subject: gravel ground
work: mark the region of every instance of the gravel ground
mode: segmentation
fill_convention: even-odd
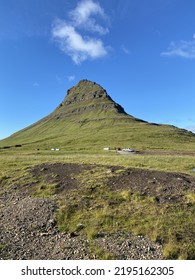
[[[96,259],[90,245],[90,241],[83,235],[60,233],[56,225],[56,220],[55,216],[56,206],[55,202],[45,199],[26,197],[22,199],[13,200],[11,204],[7,207],[1,216],[0,237],[0,244],[6,244],[5,249],[0,252],[0,259],[69,259]],[[94,244],[117,259],[160,259],[162,256],[162,247],[146,238],[139,236],[134,236],[128,233],[119,232],[114,234],[102,234],[97,238],[93,240]]]

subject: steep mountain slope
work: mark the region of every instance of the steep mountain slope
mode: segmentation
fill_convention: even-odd
[[[78,84],[67,91],[67,95],[63,101],[51,114],[32,125],[16,133],[0,142],[0,147],[20,145],[27,149],[32,148],[49,149],[52,147],[57,147],[69,150],[80,150],[101,149],[106,146],[115,147],[119,147],[132,146],[138,149],[162,149],[185,150],[191,150],[195,149],[195,135],[185,130],[167,125],[152,124],[128,115],[120,105],[114,102],[104,89],[99,85],[93,82],[86,80],[82,80]]]

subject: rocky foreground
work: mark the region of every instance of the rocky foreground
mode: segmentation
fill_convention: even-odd
[[[60,233],[56,225],[56,217],[55,219],[56,206],[55,202],[45,199],[25,197],[21,199],[15,197],[10,204],[1,215],[0,238],[0,244],[6,244],[6,247],[1,251],[0,256],[1,259],[64,259],[96,259],[96,256],[92,250],[89,241],[86,236],[69,233]],[[119,232],[114,234],[102,234],[93,240],[94,244],[103,250],[107,251],[117,259],[160,259],[162,256],[162,247],[146,238],[139,236],[134,236],[130,234],[122,232]]]
[[[115,233],[100,232],[93,240],[88,240],[87,236],[80,232],[60,232],[57,225],[57,214],[58,204],[55,197],[43,198],[33,196],[32,190],[35,186],[27,184],[23,186],[15,183],[1,193],[0,200],[0,259],[30,259],[28,260],[45,259],[63,259],[67,260],[74,259],[98,259],[97,251],[101,251],[108,252],[107,258],[123,260],[130,259],[163,259],[163,250],[162,245],[147,238],[142,236],[136,236],[128,232],[122,231]],[[182,189],[194,188],[194,181],[190,181],[188,176],[159,172],[132,170],[115,177],[111,177],[107,183],[114,190],[119,184],[122,190],[128,185],[133,192],[134,188],[145,193],[156,197],[155,203],[174,203],[182,200],[182,193]],[[54,164],[35,167],[31,173],[38,176],[42,172],[49,176],[53,171],[61,189],[70,187],[79,188],[76,180],[71,180],[70,175],[74,169],[76,174],[82,169],[87,169],[87,166],[72,164]],[[162,196],[158,197],[154,187],[160,183],[163,189]],[[181,191],[180,194],[172,196],[172,192],[177,190],[178,187]],[[144,181],[144,191],[142,186]]]

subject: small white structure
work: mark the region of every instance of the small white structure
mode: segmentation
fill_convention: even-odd
[[[111,149],[109,147],[105,147],[103,150],[107,151]]]
[[[59,148],[51,148],[51,151],[59,151],[61,149]]]
[[[136,150],[132,148],[125,148],[123,149],[122,150],[122,151],[129,152],[136,152]]]

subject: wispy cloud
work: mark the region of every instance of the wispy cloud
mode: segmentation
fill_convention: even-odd
[[[161,53],[161,56],[176,56],[184,58],[190,58],[194,59],[195,57],[195,35],[194,33],[193,38],[191,41],[187,41],[181,40],[177,42],[171,42],[171,43],[167,51]]]
[[[185,129],[194,133],[195,133],[195,125],[193,126],[186,126]]]
[[[121,48],[124,53],[129,55],[130,53],[129,49],[124,45],[121,45]]]
[[[39,83],[38,82],[34,82],[33,85],[33,87],[39,87]]]
[[[75,80],[75,76],[74,75],[70,75],[69,77],[68,75],[68,81],[70,81],[70,82]]]
[[[105,23],[107,17],[103,9],[99,4],[99,3],[92,0],[83,0],[77,4],[75,9],[69,12],[69,20],[63,20],[57,19],[53,24],[52,31],[52,35],[54,39],[58,42],[61,50],[72,58],[73,61],[77,64],[89,59],[98,59],[108,54],[108,50],[100,37],[108,33],[109,29],[107,27],[103,27],[101,24],[97,23],[95,16],[99,16]],[[98,35],[99,37],[94,37],[91,33]]]
[[[188,118],[187,121],[188,125],[185,126],[185,130],[186,129],[193,132],[194,134],[195,132],[195,119],[193,118]]]

